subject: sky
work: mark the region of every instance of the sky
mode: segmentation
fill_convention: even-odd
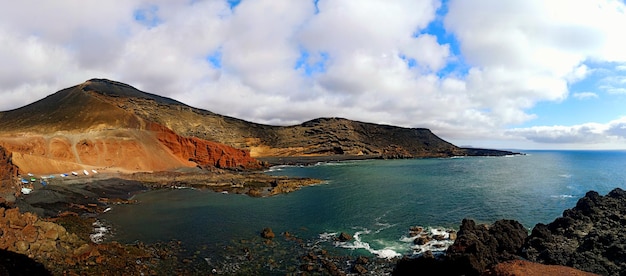
[[[624,1],[606,0],[443,0],[206,0],[135,0],[103,1],[81,0],[0,0],[0,110],[11,110],[92,78],[105,78],[126,83],[144,91],[172,98],[192,106],[254,122],[277,125],[292,125],[320,117],[340,117],[361,121],[409,127],[428,128],[444,139],[460,146],[512,149],[626,149],[626,5]]]

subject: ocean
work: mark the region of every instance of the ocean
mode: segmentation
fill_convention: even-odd
[[[426,250],[443,250],[442,245],[427,248],[415,246],[408,230],[413,226],[420,226],[432,232],[442,233],[457,229],[464,218],[470,218],[480,223],[491,223],[499,219],[515,219],[530,230],[536,223],[549,223],[561,215],[564,210],[575,206],[577,200],[592,189],[604,195],[616,187],[626,189],[626,151],[524,151],[525,155],[501,157],[471,157],[391,160],[366,160],[323,163],[309,166],[280,166],[271,168],[267,174],[316,178],[325,180],[323,184],[303,188],[299,191],[267,198],[254,198],[246,195],[226,194],[190,189],[171,189],[149,191],[135,196],[140,204],[115,206],[98,219],[112,229],[105,239],[129,243],[139,241],[150,243],[177,239],[195,257],[205,259],[209,267],[218,267],[232,261],[242,243],[253,243],[263,228],[270,227],[278,235],[286,232],[301,239],[306,246],[322,248],[338,255],[386,258],[418,254]],[[294,244],[276,242],[278,246],[262,252],[287,263],[298,262]],[[346,242],[335,241],[331,238],[342,232],[350,234],[355,238]]]

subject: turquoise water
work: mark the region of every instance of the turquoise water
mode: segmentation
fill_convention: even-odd
[[[219,254],[224,244],[230,241],[255,237],[265,227],[270,227],[277,233],[288,231],[308,241],[324,241],[325,234],[343,232],[358,236],[355,241],[343,244],[328,242],[324,244],[342,254],[371,254],[383,257],[416,252],[411,241],[407,239],[409,227],[417,226],[457,229],[463,218],[471,218],[479,222],[490,223],[499,219],[515,219],[530,229],[537,223],[548,223],[576,204],[577,200],[590,190],[605,194],[617,186],[626,189],[626,151],[526,151],[527,155],[507,157],[472,157],[440,159],[382,160],[350,161],[338,163],[328,163],[304,167],[276,167],[268,174],[319,178],[325,180],[325,184],[304,188],[296,192],[265,198],[254,198],[243,195],[235,195],[188,189],[151,191],[135,196],[141,204],[115,207],[101,217],[115,229],[112,239],[124,242],[142,241],[153,242],[177,239],[189,246],[201,246],[213,254]]]

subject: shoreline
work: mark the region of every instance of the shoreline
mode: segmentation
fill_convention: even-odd
[[[216,170],[202,173],[178,172],[144,173],[138,173],[127,175],[122,178],[110,178],[100,179],[83,183],[67,184],[67,189],[58,189],[52,185],[39,189],[29,196],[35,195],[41,191],[52,190],[61,193],[65,192],[65,199],[71,208],[77,212],[69,211],[62,216],[57,213],[58,219],[53,220],[69,232],[76,232],[75,228],[71,230],[72,225],[77,224],[76,228],[80,228],[80,224],[96,218],[91,215],[104,212],[104,208],[113,204],[133,204],[132,196],[149,188],[171,188],[181,184],[186,187],[193,187],[193,183],[204,178],[203,183],[196,183],[200,187],[216,191],[226,188],[235,191],[252,191],[258,188],[268,190],[265,196],[272,195],[268,187],[256,183],[246,186],[245,182],[259,176],[249,172],[238,172],[231,174],[227,172]],[[283,255],[265,255],[280,249],[280,244],[288,246],[302,246],[301,243],[310,244],[310,241],[304,241],[293,235],[287,232],[279,234],[283,239],[251,237],[248,241],[237,241],[229,256],[240,263],[234,263],[241,266],[250,264],[252,271],[259,268],[272,270],[281,268],[277,263],[272,263],[272,260],[280,260],[281,256],[295,260],[296,266],[289,266],[289,270],[281,270],[282,272],[295,273],[309,272],[314,273],[331,273],[335,271],[346,273],[361,273],[362,269],[371,272],[378,268],[388,271],[396,268],[405,257],[382,260],[378,258],[366,257],[367,261],[357,254],[330,254],[319,247],[307,247],[300,251],[295,256],[287,254]],[[172,272],[188,269],[183,271],[198,273],[202,271],[206,273],[209,268],[215,269],[216,262],[211,263],[207,258],[212,258],[204,255],[204,261],[196,254],[177,255],[172,251],[165,249],[168,256],[179,256],[175,263],[171,263]],[[511,224],[513,227],[505,226],[503,230],[515,229],[515,233],[503,235],[493,231],[500,231],[498,227],[474,225],[464,220],[459,233],[459,237],[463,236],[463,231],[470,231],[486,232],[497,237],[516,237],[516,235],[528,235],[528,229]],[[145,245],[139,241],[135,244],[120,245],[113,242],[100,245],[87,242],[89,249],[88,266],[93,267],[104,262],[108,259],[98,259],[98,254],[111,246],[132,247],[138,247],[150,251],[155,245]],[[429,264],[411,261],[405,261],[403,265],[407,265],[419,270]],[[52,202],[41,199],[37,202],[53,208],[61,208],[58,201]],[[605,197],[610,199],[614,198],[625,197],[625,193],[620,190],[616,190]],[[282,187],[276,178],[266,178],[271,180],[264,184],[270,184],[271,188]],[[603,197],[588,192],[587,196],[595,204]],[[516,248],[523,246],[517,243],[527,240],[526,236],[520,236],[511,247]],[[228,271],[231,261],[221,263],[223,271]],[[480,237],[486,238],[485,243],[489,242],[494,238],[481,234]],[[563,214],[578,214],[575,212],[567,209]],[[179,242],[176,250],[185,251]],[[52,264],[62,267],[58,260],[54,260]],[[130,260],[137,259],[133,254],[127,256]],[[243,188],[238,185],[238,180],[244,181]],[[233,175],[238,175],[237,181],[232,180]],[[158,260],[146,257],[156,264]],[[45,206],[40,205],[35,207],[44,209]],[[209,174],[216,178],[206,178]],[[229,182],[219,182],[230,178]],[[466,256],[467,252],[462,252],[462,256]],[[235,269],[233,273],[242,272]],[[438,257],[434,257],[430,260],[437,260]],[[579,202],[585,202],[583,197]],[[496,257],[501,253],[494,253]],[[280,192],[289,192],[281,189]],[[255,258],[253,263],[250,258]],[[97,203],[91,203],[94,199]],[[142,265],[145,259],[141,259]],[[242,192],[253,196],[253,194]],[[285,244],[292,241],[292,244]],[[427,254],[425,258],[430,258]],[[301,185],[296,188],[305,186]],[[448,261],[444,261],[441,265]]]
[[[289,165],[312,165],[321,162],[339,162],[343,161],[364,160],[369,160],[380,159],[384,158],[380,155],[322,155],[318,156],[299,156],[277,157],[260,157],[254,158],[260,161],[268,163],[270,166]]]

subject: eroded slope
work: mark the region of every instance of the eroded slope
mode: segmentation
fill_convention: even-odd
[[[24,172],[41,173],[63,172],[87,169],[130,171],[150,171],[167,170],[183,167],[259,168],[261,164],[249,156],[248,152],[198,138],[180,136],[168,128],[135,115],[116,99],[122,98],[129,102],[136,100],[144,100],[174,106],[184,106],[176,101],[141,92],[127,85],[104,80],[90,80],[80,85],[62,90],[30,105],[14,110],[0,113],[0,145],[12,153],[13,162]]]

